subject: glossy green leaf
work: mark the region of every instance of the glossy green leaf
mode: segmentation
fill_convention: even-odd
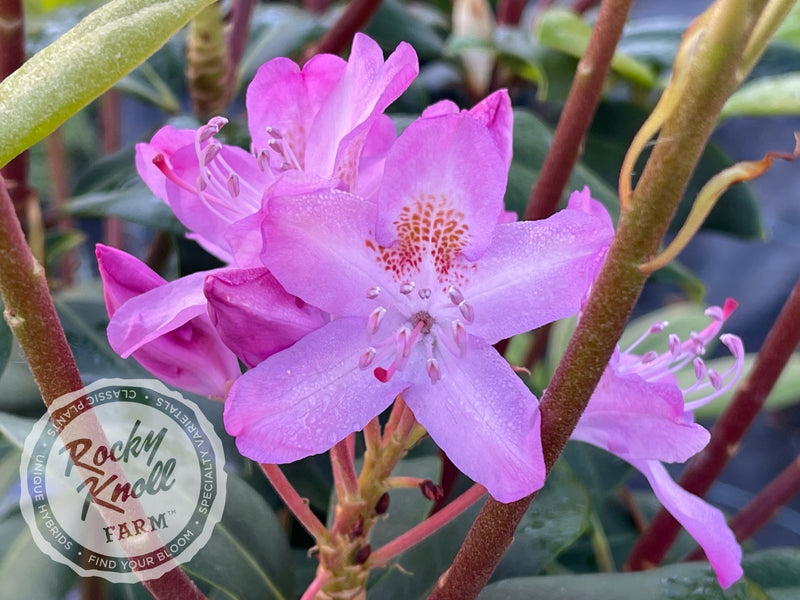
[[[771,596],[774,588],[800,588],[800,549],[793,547],[786,548],[774,548],[743,556],[743,568],[747,577],[751,580],[769,591]]]
[[[127,221],[144,225],[154,229],[180,234],[184,232],[184,228],[167,205],[156,197],[143,185],[137,185],[131,188],[121,190],[90,193],[71,199],[65,206],[65,212],[73,216],[95,218],[115,217]]]
[[[558,467],[551,472],[544,487],[537,495],[522,518],[516,530],[513,543],[504,556],[492,577],[493,580],[537,574],[589,528],[590,502],[586,490],[566,469]]]
[[[780,26],[774,35],[773,40],[793,45],[794,46],[800,48],[800,4],[795,3],[793,7]]]
[[[263,600],[272,599],[289,600],[294,597],[291,555],[286,537],[276,517],[264,499],[236,476],[228,473],[228,487],[225,507],[221,521],[215,528],[214,533],[206,546],[183,568],[192,579],[237,600]]]
[[[592,31],[591,26],[582,20],[575,12],[562,9],[553,9],[545,12],[539,17],[537,28],[538,41],[542,44],[561,51],[577,58],[582,57],[586,50]],[[614,55],[611,65],[612,70],[619,75],[639,85],[652,88],[656,82],[656,75],[648,66],[632,57],[617,51]]]
[[[52,268],[68,253],[83,244],[87,240],[87,235],[81,231],[72,229],[63,231],[53,230],[47,232],[45,239],[46,254],[48,267]]]
[[[144,63],[137,69],[125,76],[114,84],[115,89],[127,95],[157,107],[169,114],[178,114],[181,108],[179,100],[172,92],[167,84],[148,63]]]
[[[282,56],[294,56],[312,39],[322,34],[326,29],[318,17],[291,5],[278,3],[259,4],[254,11],[248,43],[239,66],[237,81],[237,89],[250,82],[261,65],[271,59]]]
[[[432,9],[425,11],[424,5],[418,10],[410,11],[408,5],[394,0],[384,0],[379,6],[369,23],[365,32],[378,42],[386,51],[393,51],[402,40],[412,44],[421,60],[441,58],[444,52],[444,43],[441,36],[435,30],[435,25],[442,25],[446,22],[443,16]]]
[[[677,286],[681,290],[688,300],[698,303],[702,302],[705,296],[705,286],[704,282],[677,259],[655,272],[652,276],[653,280],[665,284]]]
[[[682,563],[648,571],[632,573],[608,573],[581,575],[568,575],[506,579],[489,585],[479,596],[479,600],[561,600],[589,599],[598,600],[768,600],[766,593],[756,584],[746,580],[740,581],[726,591],[722,591],[710,567],[703,563]]]
[[[722,110],[720,117],[723,119],[736,116],[764,116],[795,115],[800,114],[800,73],[795,72],[786,74],[759,78],[743,84],[728,100]],[[787,141],[789,132],[787,130]]]
[[[33,539],[27,524],[19,511],[13,511],[0,522],[0,538],[3,542],[0,546],[0,579],[3,583],[0,599],[26,599],[59,600],[67,597],[67,593],[79,576],[66,565],[55,562],[38,548]]]
[[[21,452],[26,438],[31,431],[36,421],[35,419],[22,417],[10,413],[0,412],[0,433],[5,440],[9,443],[17,450]],[[19,467],[16,471],[19,472]]]
[[[110,87],[154,52],[211,0],[113,0],[92,13],[67,33],[31,58],[0,84],[0,166],[50,133],[68,118]]]
[[[565,462],[575,477],[585,488],[593,505],[598,506],[624,482],[632,472],[632,468],[628,463],[605,451],[588,444],[580,442],[569,442],[562,454],[561,460]]]
[[[521,216],[527,204],[531,188],[537,177],[552,140],[552,130],[531,112],[517,109],[514,113],[513,161],[510,168],[508,185],[505,198],[506,207]],[[571,192],[589,186],[593,197],[602,203],[609,211],[615,223],[619,213],[619,204],[616,192],[595,173],[579,162],[569,179],[567,187],[561,197],[564,206]]]
[[[692,19],[680,17],[668,17],[664,15],[656,17],[632,20],[626,23],[622,36],[616,49],[641,61],[655,65],[660,70],[670,70],[682,37]]]
[[[41,414],[44,410],[44,405],[41,399],[41,395],[28,367],[27,363],[21,353],[18,344],[13,342],[9,359],[4,370],[0,376],[0,411],[30,414]]]
[[[776,411],[797,405],[800,401],[800,354],[795,353],[790,359],[769,395],[765,404],[765,409],[769,411]],[[710,403],[694,411],[697,418],[714,418],[719,416],[729,404],[737,390],[736,385]],[[705,361],[708,368],[713,369],[720,373],[724,373],[733,363],[733,357],[728,356]],[[740,381],[747,377],[755,362],[756,354],[746,354],[742,377]],[[694,382],[692,369],[685,369],[678,373],[678,379],[682,386]]]

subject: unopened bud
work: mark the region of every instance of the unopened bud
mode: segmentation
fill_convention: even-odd
[[[364,564],[368,559],[371,554],[371,546],[368,544],[361,547],[357,552],[354,558],[355,564]]]
[[[377,515],[382,515],[388,510],[390,501],[390,497],[388,492],[385,492],[378,500],[375,506],[374,510]]]
[[[425,498],[432,501],[438,501],[443,498],[444,494],[443,488],[430,480],[425,480],[419,484],[420,490]]]

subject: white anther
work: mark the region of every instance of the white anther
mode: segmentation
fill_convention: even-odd
[[[704,378],[706,374],[706,366],[703,360],[698,357],[693,360],[693,363],[696,379],[700,380]]]
[[[652,362],[658,358],[658,353],[652,350],[645,353],[640,359],[642,364],[647,364]]]
[[[454,305],[459,305],[464,301],[464,297],[459,289],[452,285],[448,287],[447,292],[449,298]]]
[[[377,333],[380,327],[381,323],[384,318],[386,314],[386,309],[382,307],[378,307],[369,315],[367,327],[368,333],[373,334]]]
[[[221,145],[216,143],[212,143],[207,146],[201,151],[201,162],[204,167],[211,163],[221,150]]]
[[[465,354],[467,346],[467,334],[466,330],[463,325],[458,319],[452,321],[453,337],[456,344],[462,356]]]
[[[438,365],[438,361],[434,358],[428,358],[426,367],[428,375],[432,384],[436,384],[441,378],[441,372]]]
[[[366,297],[369,299],[373,299],[377,298],[380,293],[381,290],[380,286],[374,286],[376,287],[369,288],[366,293]]]
[[[239,175],[235,174],[231,174],[227,181],[227,187],[230,194],[234,199],[239,196],[240,190],[240,186]]]
[[[376,354],[376,349],[373,347],[369,347],[364,353],[360,355],[358,362],[359,368],[366,369],[372,362]]]
[[[400,293],[404,295],[408,295],[409,294],[413,291],[415,287],[415,283],[413,282],[405,282],[407,283],[403,283],[400,287]]]
[[[273,128],[269,126],[268,125],[265,129],[267,134],[273,138],[274,140],[278,140],[283,139],[281,135],[278,131]]]
[[[418,291],[418,293],[419,297],[424,300],[430,298],[432,292],[430,288],[423,288]]]
[[[467,323],[472,323],[474,319],[474,311],[471,306],[465,301],[461,301],[458,305],[459,310]]]
[[[722,377],[713,369],[708,369],[708,376],[709,380],[714,388],[718,390],[722,387],[723,383]]]

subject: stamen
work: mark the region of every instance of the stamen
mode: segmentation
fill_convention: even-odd
[[[447,292],[449,298],[454,305],[460,305],[464,301],[464,297],[459,289],[452,285],[448,287]]]
[[[195,190],[198,194],[200,194],[206,189],[207,185],[205,178],[201,175],[199,175],[196,181],[196,185]]]
[[[704,362],[700,357],[696,357],[693,362],[695,374],[697,380],[701,380],[705,378],[706,372],[706,366]]]
[[[258,153],[256,157],[258,167],[262,172],[266,171],[269,165],[269,155],[267,151],[262,149]]]
[[[218,133],[222,128],[222,127],[228,123],[228,119],[220,116],[217,116],[210,119],[207,124],[199,128],[197,132],[197,141],[201,143],[206,141]]]
[[[645,353],[640,359],[643,364],[647,364],[652,362],[658,358],[658,353],[652,350]]]
[[[381,290],[380,286],[374,286],[376,287],[369,288],[366,293],[366,297],[369,299],[373,299],[377,298],[380,293]]]
[[[413,291],[415,287],[415,283],[413,282],[405,282],[407,283],[403,283],[400,287],[400,293],[404,295],[408,295]]]
[[[659,322],[653,323],[649,329],[632,343],[628,347],[625,352],[627,353],[632,351],[634,349],[652,334],[660,333],[668,325],[668,321],[661,321]]]
[[[227,185],[230,195],[234,198],[238,197],[240,190],[240,185],[239,176],[234,173],[227,179]]]
[[[418,291],[418,293],[419,297],[424,300],[426,300],[430,297],[432,292],[430,288],[423,288]]]
[[[723,381],[721,377],[718,372],[713,369],[708,369],[708,378],[715,390],[720,390],[723,384]]]
[[[673,357],[678,357],[681,353],[681,342],[679,337],[674,334],[670,334],[668,338],[668,344]]]
[[[412,344],[411,343],[411,330],[407,327],[402,327],[398,332],[396,336],[396,350],[398,355],[403,358],[407,358],[409,356]],[[395,363],[397,363],[396,359]]]
[[[472,323],[474,319],[474,312],[471,306],[465,301],[461,301],[458,305],[459,310],[467,323]]]
[[[282,138],[281,134],[271,126],[267,126],[265,129],[266,133],[274,139],[272,140],[281,140]]]
[[[438,361],[434,358],[429,358],[427,361],[427,373],[429,377],[432,384],[436,384],[441,378],[441,373],[440,369],[438,365]]]
[[[202,149],[200,157],[202,166],[205,167],[214,160],[221,150],[222,149],[221,145],[213,142]]]
[[[377,351],[374,347],[370,347],[359,357],[358,364],[360,369],[366,369],[372,362],[375,356]]]
[[[382,307],[378,307],[369,315],[368,319],[367,330],[369,334],[374,334],[378,331],[382,321],[387,313],[386,309]]]
[[[467,333],[465,328],[461,322],[457,320],[452,321],[453,337],[461,357],[466,353],[467,345]]]
[[[703,313],[711,318],[716,321],[723,321],[724,319],[723,310],[718,306],[709,306]]]

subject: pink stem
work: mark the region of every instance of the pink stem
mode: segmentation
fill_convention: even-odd
[[[265,464],[260,465],[264,473],[280,497],[301,524],[316,541],[328,535],[327,529],[310,509],[306,500],[299,495],[277,465]]]
[[[333,446],[330,450],[330,456],[331,462],[337,494],[340,503],[344,502],[347,498],[353,498],[359,495],[358,478],[355,471],[354,459],[348,443],[348,437]]]
[[[369,560],[370,564],[374,566],[385,566],[389,560],[399,555],[406,550],[417,544],[440,529],[461,514],[486,494],[486,489],[479,484],[475,484],[451,503],[421,523],[372,553]]]

